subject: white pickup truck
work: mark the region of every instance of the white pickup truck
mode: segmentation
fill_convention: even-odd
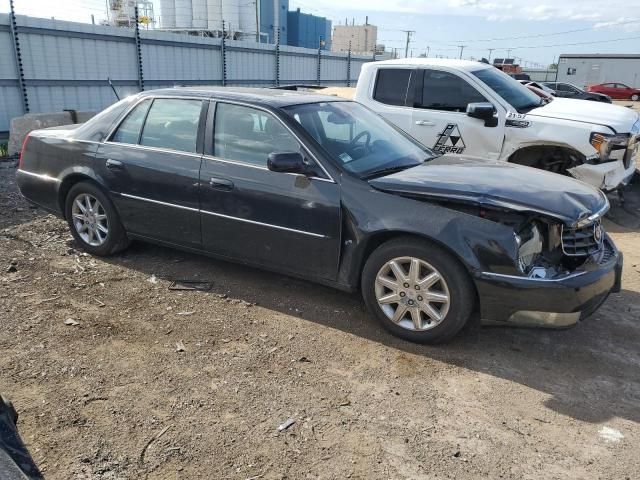
[[[389,120],[425,145],[441,153],[518,163],[572,176],[606,191],[614,190],[627,183],[635,171],[637,154],[640,143],[640,115],[631,109],[603,103],[561,98],[543,100],[518,82],[490,65],[471,61],[419,58],[366,63],[362,68],[353,98]]]

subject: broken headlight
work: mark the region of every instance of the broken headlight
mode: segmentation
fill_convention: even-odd
[[[623,150],[627,148],[629,140],[629,136],[626,134],[617,134],[617,135],[601,133],[592,133],[590,137],[590,143],[598,153],[599,162],[606,162],[610,160],[619,160],[617,159],[610,159],[612,151],[617,150]]]
[[[543,245],[543,238],[541,232],[536,224],[530,224],[528,228],[520,232],[520,234],[516,236],[516,241],[518,244],[518,267],[522,273],[528,274],[534,264],[538,256],[542,253]]]

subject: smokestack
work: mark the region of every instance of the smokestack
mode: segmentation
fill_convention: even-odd
[[[368,16],[366,16],[365,19],[365,25],[368,25]]]

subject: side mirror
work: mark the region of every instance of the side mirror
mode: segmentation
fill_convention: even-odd
[[[472,103],[468,104],[466,112],[469,117],[474,118],[480,119],[485,121],[485,126],[490,127],[494,127],[498,125],[498,119],[494,116],[495,112],[495,108],[491,103],[487,102],[482,102],[478,103]]]
[[[286,173],[290,173],[307,174],[307,166],[304,162],[303,156],[298,152],[273,152],[268,155],[267,167],[270,171]]]

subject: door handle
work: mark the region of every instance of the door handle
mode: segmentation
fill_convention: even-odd
[[[424,120],[419,120],[414,122],[416,123],[414,124],[421,126],[434,126],[436,125],[435,122]]]
[[[109,159],[107,159],[106,164],[105,164],[108,169],[116,171],[121,170],[125,167],[124,166],[122,162],[117,160]]]
[[[209,183],[210,187],[215,189],[229,191],[234,188],[234,183],[231,181],[223,178],[211,177]]]

